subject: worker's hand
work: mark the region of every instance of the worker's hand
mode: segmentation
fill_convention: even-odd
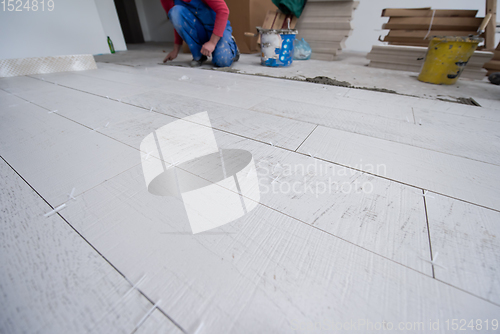
[[[169,53],[165,58],[163,61],[163,63],[165,63],[170,60],[170,61],[175,59],[176,57],[177,59],[178,54],[178,50],[175,50],[175,49]]]
[[[216,45],[217,44],[212,41],[208,41],[202,46],[201,51],[202,54],[208,57],[212,55],[212,54],[215,49]]]

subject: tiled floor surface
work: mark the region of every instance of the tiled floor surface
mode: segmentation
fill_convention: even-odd
[[[498,88],[481,81],[470,85],[484,88],[480,107],[406,96],[256,76],[154,64],[153,55],[144,53],[145,62],[130,56],[127,64],[98,63],[99,70],[0,79],[0,302],[0,332],[200,333],[254,333],[325,332],[339,327],[359,333],[382,330],[443,333],[453,329],[453,318],[494,330],[494,319],[500,320],[500,104],[489,94]],[[259,182],[256,192],[236,194],[254,208],[231,223],[194,235],[183,202],[173,197],[153,195],[148,189],[144,174],[146,162],[173,163],[162,156],[140,150],[144,138],[167,124],[207,128],[198,115],[208,115],[214,139],[221,150],[243,150],[251,153]],[[220,201],[229,200],[236,191],[220,186]],[[179,154],[185,154],[192,147],[181,142]],[[61,210],[48,217],[44,216],[56,207]],[[476,87],[467,91],[473,98]]]

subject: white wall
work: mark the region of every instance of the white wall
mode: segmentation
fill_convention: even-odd
[[[4,11],[0,7],[0,59],[6,59],[63,55],[110,53],[101,21],[94,0],[54,0],[55,6],[53,11],[23,11],[15,12]]]
[[[431,7],[434,9],[479,9],[478,17],[484,17],[485,13],[485,0],[436,0],[432,1],[428,0],[423,1],[419,0],[356,0],[360,2],[358,8],[354,13],[353,23],[354,27],[353,33],[348,39],[346,43],[347,50],[370,52],[372,45],[384,45],[384,43],[378,42],[378,37],[387,35],[388,30],[382,30],[382,25],[388,21],[388,18],[381,17],[382,9],[387,8],[410,8]],[[497,35],[497,44],[498,42],[498,33]]]
[[[144,6],[143,0],[135,0],[136,5],[140,22],[141,27],[143,34],[144,40],[147,41],[151,41],[151,36],[149,30],[148,20]]]
[[[113,45],[116,51],[120,51],[127,50],[126,44],[124,38],[120,24],[115,5],[113,0],[95,0],[95,2],[99,15],[103,28],[105,35],[110,37],[113,43]]]
[[[174,32],[172,24],[167,18],[166,14],[161,4],[160,0],[135,0],[142,29],[145,41],[162,42],[174,42]]]

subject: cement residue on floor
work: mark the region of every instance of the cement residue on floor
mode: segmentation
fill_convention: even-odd
[[[305,81],[315,83],[327,85],[328,85],[351,88],[353,87],[349,82],[345,81],[341,81],[327,77],[323,76],[316,76],[318,77],[310,78],[306,78]]]

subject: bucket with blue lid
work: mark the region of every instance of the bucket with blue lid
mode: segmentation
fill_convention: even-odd
[[[265,29],[260,27],[256,27],[261,36],[261,64],[265,66],[274,67],[283,67],[291,65],[293,61],[294,40],[298,31],[293,29]]]

